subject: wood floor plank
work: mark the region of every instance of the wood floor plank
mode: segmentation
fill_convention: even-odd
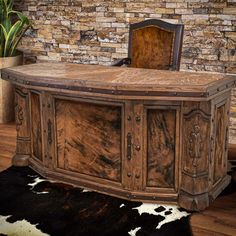
[[[216,236],[220,235],[235,236],[236,234],[236,193],[218,197],[209,208],[204,211],[200,213],[195,213],[191,216],[191,220],[190,220],[194,236],[205,236],[212,235]]]
[[[15,153],[16,145],[16,135],[15,124],[13,123],[9,124],[0,124],[0,171],[2,171],[6,169],[11,166],[11,160],[12,158]]]
[[[193,235],[196,236],[229,236],[226,234],[216,232],[214,232],[208,229],[204,229],[196,227],[194,227],[193,230]]]
[[[230,235],[235,236],[236,234],[235,221],[235,217],[231,216],[228,213],[228,217],[222,217],[222,213],[220,212],[216,213],[214,210],[212,214],[208,214],[202,213],[193,215],[191,218],[191,222],[192,228],[196,227],[201,229],[210,231],[216,233],[224,235]]]

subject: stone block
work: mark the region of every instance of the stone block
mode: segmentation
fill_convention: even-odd
[[[180,9],[176,8],[175,10],[175,14],[179,14],[186,15],[193,14],[193,10],[191,9]]]
[[[37,6],[28,6],[28,11],[37,11]]]
[[[223,32],[225,33],[225,37],[235,40],[236,40],[236,31],[232,32],[231,31],[227,32]]]
[[[224,8],[223,11],[224,14],[227,14],[232,15],[230,14],[236,15],[236,8],[234,7],[230,8]]]
[[[127,54],[125,53],[112,53],[112,58],[119,59],[121,59],[127,57]]]
[[[114,17],[96,17],[96,22],[116,22],[116,18]]]
[[[128,27],[128,24],[124,23],[112,23],[112,27],[117,28],[123,28]]]
[[[155,12],[159,14],[174,14],[174,9],[168,8],[156,8]]]

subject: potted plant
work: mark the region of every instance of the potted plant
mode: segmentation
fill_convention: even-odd
[[[30,22],[28,18],[20,12],[13,10],[13,0],[0,0],[0,123],[5,123],[14,120],[14,96],[13,89],[10,83],[1,79],[1,69],[14,66],[21,65],[23,60],[22,52],[17,51],[17,47],[21,39],[26,31],[30,26]]]

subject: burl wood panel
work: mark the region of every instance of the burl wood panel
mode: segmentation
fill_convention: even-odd
[[[42,161],[42,135],[41,122],[40,101],[40,97],[39,95],[35,93],[31,93],[31,117],[32,141],[32,150],[33,156]]]
[[[67,101],[58,99],[56,102],[56,114],[57,136],[58,167],[67,170],[101,178],[121,182],[121,107],[117,106],[90,104],[92,103]]]
[[[225,177],[224,169],[225,149],[226,128],[225,122],[226,118],[226,104],[224,104],[216,108],[215,122],[215,133],[216,131],[215,138],[215,142],[214,161],[214,176],[213,174],[214,183],[218,182],[224,175]]]
[[[159,28],[152,26],[146,27],[133,31],[132,40],[131,56],[132,60],[131,63],[131,67],[139,68],[160,69],[165,69],[163,70],[169,69],[169,67],[172,63],[172,49],[173,45],[174,33],[172,32],[165,31]]]
[[[148,145],[147,156],[147,186],[152,187],[161,187],[165,188],[174,187],[175,165],[175,153],[176,119],[176,110],[167,110],[149,109],[147,112],[147,120],[148,126],[147,139]]]

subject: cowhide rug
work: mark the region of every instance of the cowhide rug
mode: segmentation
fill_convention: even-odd
[[[29,236],[45,236],[49,235],[54,236],[133,236],[153,236],[192,235],[189,220],[190,214],[183,210],[175,206],[151,204],[146,204],[139,202],[132,202],[101,194],[87,190],[60,183],[47,181],[31,169],[26,167],[12,167],[0,173],[0,235]]]

